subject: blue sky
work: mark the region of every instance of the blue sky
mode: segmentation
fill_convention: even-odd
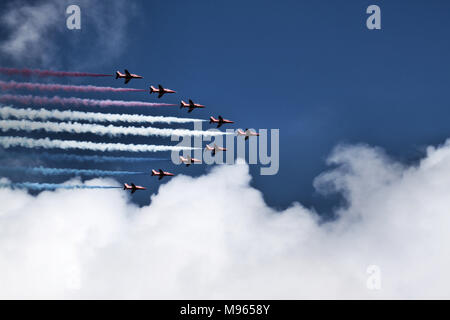
[[[236,121],[236,128],[280,128],[280,170],[276,176],[259,176],[259,167],[252,166],[253,185],[262,192],[267,203],[275,208],[285,208],[295,201],[315,208],[327,215],[338,199],[329,199],[317,194],[313,187],[313,179],[327,168],[326,159],[334,147],[341,143],[364,143],[384,148],[391,155],[403,161],[413,161],[423,155],[423,146],[442,143],[448,136],[450,67],[448,63],[450,22],[448,18],[450,4],[445,1],[225,1],[190,1],[134,1],[135,5],[115,16],[116,12],[90,10],[89,5],[82,6],[82,31],[64,30],[64,23],[55,30],[53,52],[59,61],[58,69],[64,70],[108,73],[125,68],[144,76],[145,80],[131,81],[130,87],[141,88],[160,83],[179,92],[176,96],[166,96],[163,101],[170,103],[189,98],[208,106],[207,110],[195,110],[191,116],[203,118],[219,114]],[[93,20],[103,18],[107,31],[100,36],[104,42],[115,30],[116,20],[126,19],[124,43],[114,43],[124,51],[116,55],[93,50],[100,34],[92,32]],[[382,30],[366,29],[366,7],[375,3],[381,7]],[[90,97],[150,101],[157,101],[145,92],[109,95],[99,94]],[[187,169],[167,163],[156,164],[170,171],[198,175],[205,171],[204,165]],[[122,82],[111,79],[77,79],[75,83],[122,86]],[[176,108],[144,110],[145,114],[186,116],[186,113]],[[2,66],[41,68],[41,64],[28,61],[22,64],[14,59],[2,59]],[[167,142],[168,139],[127,138],[108,140],[121,142],[150,143]],[[152,192],[156,191],[159,183],[145,176],[134,179],[135,183],[149,186]],[[82,59],[93,61],[88,69],[76,70],[77,63]],[[137,194],[132,198],[141,204],[149,202],[148,194]],[[123,169],[125,165],[109,164],[100,169]],[[79,163],[54,164],[63,167],[81,167]],[[86,134],[86,140],[101,141],[106,139]],[[139,164],[133,170],[150,170],[149,165]],[[8,31],[1,30],[0,37],[8,38]],[[99,168],[99,164],[87,164],[86,168]],[[72,80],[51,79],[52,83]],[[116,107],[107,111],[121,112]],[[70,139],[68,135],[53,135]],[[143,109],[133,108],[140,114]],[[46,136],[40,133],[31,136]]]

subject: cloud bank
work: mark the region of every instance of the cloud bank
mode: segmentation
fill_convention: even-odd
[[[9,31],[9,37],[0,43],[0,53],[9,57],[17,61],[34,59],[34,57],[40,57],[41,62],[45,64],[50,63],[52,57],[49,53],[55,51],[55,43],[46,39],[46,35],[51,34],[56,28],[57,23],[63,21],[64,17],[61,13],[63,9],[63,4],[55,1],[46,1],[34,5],[28,4],[18,5],[18,3],[10,3],[5,11],[3,11],[0,20],[2,27]]]
[[[324,222],[315,212],[296,203],[282,212],[276,211],[266,205],[260,192],[249,185],[251,178],[246,164],[215,167],[208,174],[195,178],[179,175],[160,187],[149,206],[139,208],[129,202],[129,194],[119,190],[86,190],[43,192],[35,197],[19,190],[0,189],[0,298],[250,298],[254,299],[303,298],[448,298],[450,257],[448,253],[450,214],[450,141],[438,148],[428,147],[426,156],[416,165],[408,166],[395,162],[378,149],[362,145],[337,147],[328,160],[333,168],[319,176],[313,183],[320,192],[341,192],[346,200],[346,206],[337,210],[336,220]],[[377,265],[381,271],[381,290],[369,290],[366,285],[369,275],[366,271],[369,265]],[[112,180],[98,179],[88,182],[93,185],[111,185]]]
[[[92,57],[94,53],[102,52],[103,61],[109,61],[121,55],[127,43],[127,28],[139,12],[136,5],[123,0],[109,2],[82,0],[76,2],[81,7],[82,30],[76,31],[69,31],[66,27],[66,8],[73,3],[69,1],[53,0],[45,0],[34,3],[28,3],[24,1],[12,1],[0,15],[0,25],[7,33],[6,39],[0,39],[0,57],[16,62],[23,66],[24,64],[56,67],[65,63],[82,69],[99,65],[99,60]],[[62,61],[61,50],[77,50],[77,56],[73,61]]]

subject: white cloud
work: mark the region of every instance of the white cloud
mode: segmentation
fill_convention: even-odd
[[[382,151],[365,146],[349,146],[336,148],[329,160],[336,167],[316,179],[315,184],[323,193],[332,190],[343,192],[347,201],[347,208],[341,208],[335,221],[323,223],[315,213],[297,204],[282,212],[277,212],[266,205],[260,192],[249,186],[250,178],[247,165],[222,166],[214,168],[209,174],[196,178],[179,175],[160,187],[149,206],[139,208],[130,203],[124,191],[61,190],[42,193],[35,198],[22,191],[0,190],[0,298],[404,298],[449,298],[448,290],[450,259],[448,253],[450,213],[450,142],[438,148],[429,148],[425,157],[418,165],[406,167],[388,158]],[[381,291],[371,291],[366,288],[366,267],[374,264],[381,268]],[[106,180],[96,180],[92,184],[111,184]]]
[[[81,0],[77,2],[81,9],[82,30],[68,31],[66,27],[66,7],[73,3],[69,1],[53,0],[45,0],[37,3],[29,4],[18,1],[10,3],[0,15],[0,26],[7,30],[7,37],[0,42],[0,56],[6,58],[23,66],[58,68],[60,64],[64,63],[80,69],[97,66],[100,62],[97,54],[101,51],[102,61],[108,61],[120,55],[126,46],[128,25],[138,12],[133,4],[123,1],[104,2],[98,1]],[[70,59],[63,61],[66,51],[71,53]]]
[[[47,1],[39,4],[31,5],[19,4],[16,2],[9,5],[0,18],[0,22],[6,29],[10,31],[9,37],[0,43],[0,52],[17,61],[25,60],[30,61],[38,60],[44,63],[48,63],[51,57],[50,52],[56,49],[49,36],[58,32],[55,29],[57,22],[64,21],[64,17],[61,13],[62,3],[54,1]]]

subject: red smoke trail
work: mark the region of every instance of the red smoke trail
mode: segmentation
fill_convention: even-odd
[[[177,106],[174,104],[158,103],[154,103],[138,101],[107,100],[84,99],[72,97],[68,98],[64,98],[56,96],[50,98],[41,96],[21,95],[16,95],[7,94],[0,96],[0,103],[18,103],[26,105],[52,105],[75,106],[98,106],[102,107],[107,106],[115,106],[132,107],[136,106],[147,107],[173,106]]]
[[[73,85],[51,84],[44,84],[25,82],[19,82],[11,81],[7,82],[3,81],[0,81],[0,88],[3,90],[18,90],[23,89],[28,90],[51,91],[62,91],[85,92],[144,92],[148,90],[143,89],[121,88],[107,87],[87,85]]]
[[[0,67],[0,73],[10,75],[20,75],[27,76],[36,75],[42,77],[54,76],[57,77],[104,77],[113,76],[110,74],[98,74],[94,73],[76,72],[55,71],[49,70],[27,69],[6,68]]]

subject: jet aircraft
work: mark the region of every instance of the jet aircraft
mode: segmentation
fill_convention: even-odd
[[[259,133],[254,132],[248,129],[245,129],[245,132],[240,129],[238,129],[237,132],[238,136],[245,136],[245,140],[249,140],[247,139],[251,136],[259,136]]]
[[[154,92],[157,93],[158,93],[158,98],[160,98],[166,93],[176,93],[176,91],[169,89],[164,88],[160,85],[158,85],[158,88],[156,88],[152,86],[150,86],[150,94]]]
[[[120,78],[124,78],[125,80],[124,84],[125,83],[126,84],[132,79],[141,79],[144,77],[135,74],[131,74],[126,68],[124,71],[125,72],[124,74],[118,71],[116,71],[116,79]]]
[[[183,102],[185,101],[181,101],[180,108],[180,109],[185,108],[189,108],[188,112],[190,113],[191,112],[196,108],[205,108],[205,106],[203,105],[198,104],[194,103],[191,99],[189,99],[189,103]]]
[[[221,127],[224,124],[230,124],[235,122],[233,121],[231,121],[223,118],[223,117],[219,115],[217,120],[212,116],[211,115],[210,119],[209,123],[217,123],[217,128]]]
[[[180,158],[181,162],[185,163],[187,168],[190,164],[196,163],[194,162],[199,162],[200,164],[201,160],[193,158],[192,158],[188,155],[186,158],[182,156],[180,156]]]
[[[214,145],[213,147],[212,147],[208,145],[206,145],[205,149],[209,151],[212,151],[212,155],[215,156],[216,153],[220,151],[226,151],[227,149],[223,147],[220,147],[215,144]]]
[[[158,180],[160,180],[165,176],[174,176],[174,174],[169,172],[166,172],[161,169],[160,168],[157,172],[157,170],[152,169],[151,174],[153,176],[159,176]]]
[[[137,190],[146,190],[146,188],[141,186],[137,186],[133,183],[130,184],[132,185],[130,185],[126,183],[124,183],[123,188],[123,190],[131,190],[131,194],[132,194]]]

